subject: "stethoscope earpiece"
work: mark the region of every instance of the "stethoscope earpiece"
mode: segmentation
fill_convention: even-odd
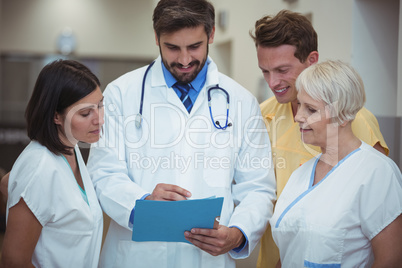
[[[218,121],[216,121],[215,124],[219,126],[220,126],[220,122]],[[228,122],[227,127],[231,127],[232,125],[232,123],[229,123]]]

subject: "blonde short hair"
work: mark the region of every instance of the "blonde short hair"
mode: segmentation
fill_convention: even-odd
[[[296,88],[298,92],[303,90],[311,97],[316,100],[325,102],[331,109],[331,114],[335,122],[342,124],[346,121],[352,121],[355,117],[357,113],[364,105],[366,99],[363,82],[360,76],[354,68],[348,64],[341,61],[328,60],[324,62],[315,64],[305,69],[298,77],[296,81]]]

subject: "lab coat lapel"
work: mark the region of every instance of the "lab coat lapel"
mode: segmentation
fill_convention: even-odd
[[[155,61],[153,68],[152,66],[151,79],[151,84],[147,80],[145,90],[150,87],[153,92],[152,96],[156,96],[153,94],[160,94],[161,100],[165,100],[172,105],[176,106],[180,110],[189,117],[189,115],[183,104],[178,97],[173,88],[168,88],[166,84],[162,69],[162,65],[161,56],[159,56]]]
[[[98,206],[92,202],[97,202],[97,199],[91,179],[85,164],[82,157],[79,147],[76,145],[75,149],[77,157],[77,160],[82,178],[82,179],[87,197],[89,205],[90,206],[84,206],[86,207],[90,210],[93,217],[95,219],[99,218],[99,211],[97,211]]]
[[[208,88],[216,85],[219,84],[219,78],[217,65],[208,57],[207,63],[208,65],[207,75],[205,85],[204,87]]]
[[[205,85],[204,87],[199,94],[195,102],[191,111],[191,114],[196,114],[198,109],[204,105],[205,105],[206,108],[208,104],[207,105],[206,93],[205,95],[206,90]]]
[[[202,108],[208,109],[207,90],[211,87],[215,86],[220,83],[219,82],[218,70],[216,64],[208,57],[206,64],[208,65],[206,81],[197,98],[194,104],[191,112],[190,115],[196,114],[198,110]],[[180,105],[183,106],[183,111],[185,111],[184,105]],[[177,96],[177,94],[173,91],[174,95]]]
[[[184,105],[181,101],[176,93],[173,89],[174,88],[167,88],[166,97],[167,101],[171,104],[175,106],[179,109],[187,116],[189,116],[189,114]]]
[[[167,88],[165,80],[162,69],[161,55],[155,61],[151,74],[150,85],[147,79],[146,87],[150,86],[152,90],[159,91],[154,94],[162,94],[162,98],[166,100],[169,103],[175,106],[183,112],[187,117],[191,114],[196,114],[194,113],[207,102],[207,96],[206,91],[211,87],[219,84],[218,68],[214,62],[208,57],[207,61],[208,67],[206,81],[204,86],[197,98],[193,106],[191,113],[189,114],[175,92],[172,88]]]

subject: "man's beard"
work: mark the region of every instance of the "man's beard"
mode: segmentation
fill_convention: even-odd
[[[183,84],[187,84],[193,81],[197,76],[204,66],[207,60],[209,50],[207,46],[207,52],[206,56],[203,60],[202,63],[198,60],[191,61],[188,65],[192,66],[197,66],[195,70],[193,72],[189,73],[177,73],[174,68],[177,67],[182,67],[183,65],[179,63],[175,62],[174,62],[169,65],[164,59],[161,49],[160,48],[160,52],[162,59],[162,60],[166,68],[178,82]]]

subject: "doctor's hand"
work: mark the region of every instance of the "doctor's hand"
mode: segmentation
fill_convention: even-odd
[[[208,253],[214,256],[217,256],[226,253],[231,250],[238,247],[245,242],[245,238],[242,232],[238,228],[234,227],[229,228],[223,225],[219,225],[218,229],[208,229],[192,228],[191,232],[187,231],[185,233],[185,238],[194,245]]]
[[[148,196],[144,199],[148,200],[169,201],[174,201],[185,200],[189,197],[191,197],[191,193],[185,189],[178,186],[177,185],[167,184],[159,183],[161,184],[157,184],[153,191],[151,195]]]

